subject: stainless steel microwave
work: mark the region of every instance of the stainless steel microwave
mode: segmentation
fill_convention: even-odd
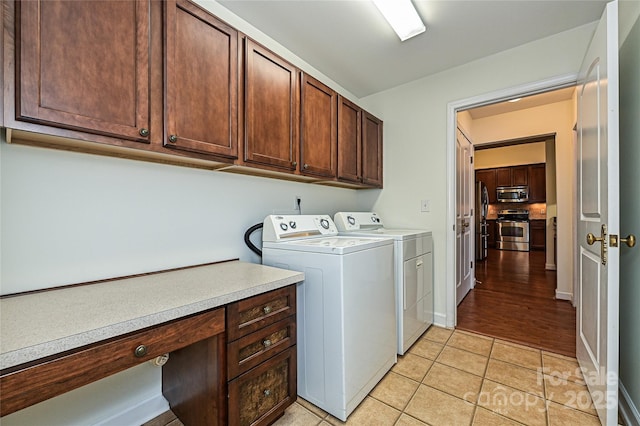
[[[528,194],[529,192],[528,186],[511,186],[507,187],[497,187],[497,202],[527,202],[529,198]]]

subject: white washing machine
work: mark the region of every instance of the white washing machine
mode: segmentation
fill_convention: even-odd
[[[374,212],[338,212],[334,217],[336,225],[341,235],[356,235],[392,238],[394,241],[395,277],[397,325],[397,353],[403,355],[427,329],[433,322],[433,246],[432,233],[426,230],[406,229],[385,229],[381,218]]]
[[[356,236],[338,236],[338,230],[329,215],[296,215],[286,216],[272,215],[265,218],[263,230],[263,264],[303,272],[306,279],[297,285],[297,361],[298,395],[343,421],[357,406],[396,362],[396,339],[394,289],[393,243],[391,239]]]

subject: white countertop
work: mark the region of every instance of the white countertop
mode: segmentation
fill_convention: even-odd
[[[303,273],[238,261],[221,263],[110,281],[106,282],[28,294],[0,299],[0,370],[165,322],[213,308],[302,281],[304,277]]]

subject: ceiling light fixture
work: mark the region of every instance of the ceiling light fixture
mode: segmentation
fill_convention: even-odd
[[[397,34],[402,42],[425,31],[426,28],[411,1],[412,0],[372,0],[375,5],[379,10]]]

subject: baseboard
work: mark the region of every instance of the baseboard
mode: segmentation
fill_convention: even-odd
[[[635,405],[623,384],[622,381],[619,381],[619,411],[625,425],[630,426],[640,426],[640,413],[638,409]]]
[[[96,423],[95,426],[111,426],[134,425],[140,425],[154,418],[170,409],[169,405],[165,398],[160,394],[158,394],[133,406],[128,408],[126,411],[119,413],[109,418]]]
[[[547,263],[546,265],[545,263],[545,269],[548,270],[557,270],[557,266],[554,264]]]
[[[559,300],[565,300],[572,301],[573,297],[573,295],[572,293],[562,292],[556,290],[555,294],[555,298]]]
[[[441,327],[447,327],[446,316],[445,314],[435,313],[434,314],[434,325]]]

